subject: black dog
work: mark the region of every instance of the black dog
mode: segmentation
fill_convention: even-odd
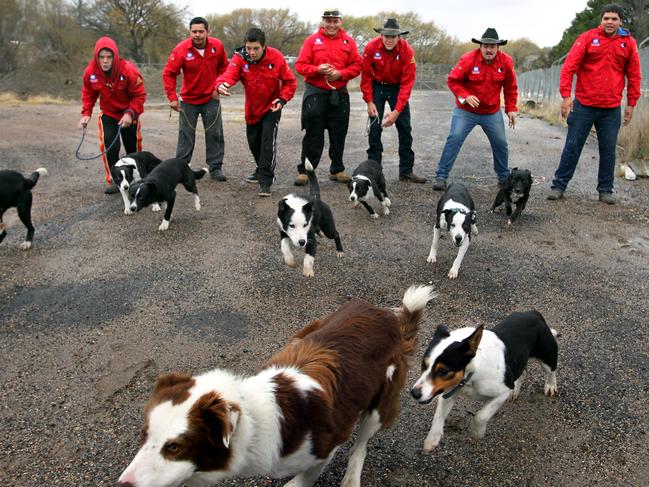
[[[494,202],[489,210],[492,212],[504,202],[506,206],[506,213],[509,217],[508,224],[511,224],[516,221],[525,207],[528,200],[532,184],[532,176],[530,170],[521,170],[517,168],[513,168],[504,185],[499,191]],[[515,194],[517,199],[514,203],[516,207],[512,214],[512,194]]]
[[[281,199],[278,204],[278,213],[277,222],[280,227],[281,249],[286,264],[292,267],[296,264],[291,249],[291,242],[296,247],[300,248],[304,247],[306,253],[303,264],[303,276],[314,277],[313,265],[317,247],[316,234],[322,237],[322,232],[327,237],[334,240],[338,258],[344,254],[339,234],[336,229],[332,211],[330,207],[320,199],[320,188],[312,165],[308,159],[305,162],[310,185],[310,198],[308,199],[300,195],[290,194]]]
[[[154,203],[166,202],[166,208],[163,220],[158,229],[160,231],[168,230],[176,196],[175,187],[182,183],[186,190],[194,194],[195,207],[198,212],[201,208],[200,201],[195,181],[202,178],[208,171],[207,167],[197,171],[192,170],[187,163],[180,159],[172,158],[164,161],[154,168],[149,175],[130,186],[129,195],[132,202],[130,207],[131,211],[138,211]]]
[[[14,207],[17,209],[18,215],[27,230],[26,240],[19,245],[20,249],[27,250],[31,248],[33,236],[35,231],[31,219],[32,195],[31,191],[35,186],[41,175],[48,175],[46,168],[39,168],[28,177],[25,177],[17,171],[9,170],[0,170],[0,242],[2,242],[7,234],[2,219],[4,212],[8,209]]]
[[[381,164],[371,159],[363,162],[354,170],[351,180],[347,182],[350,193],[349,199],[353,202],[355,206],[360,202],[367,210],[372,218],[378,218],[378,214],[374,210],[367,202],[370,197],[375,197],[381,204],[383,208],[383,214],[388,216],[391,203],[386,190],[386,185]]]
[[[126,155],[117,161],[117,162],[110,170],[112,182],[118,186],[124,202],[124,214],[128,215],[133,213],[130,208],[131,204],[129,197],[129,191],[130,185],[147,176],[158,164],[162,161],[150,152],[142,151]],[[152,206],[153,211],[161,211],[157,203]]]

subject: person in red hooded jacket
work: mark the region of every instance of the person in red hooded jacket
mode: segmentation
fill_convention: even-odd
[[[251,28],[246,33],[243,46],[236,51],[225,73],[217,79],[216,84],[219,94],[230,97],[229,88],[239,81],[243,84],[245,92],[245,118],[248,143],[256,164],[255,172],[246,178],[247,182],[259,184],[259,196],[264,197],[271,196],[271,186],[275,177],[274,172],[276,164],[276,144],[277,130],[283,106],[295,95],[297,82],[284,57],[280,51],[266,45],[266,37],[264,32],[257,28]]]
[[[110,37],[102,37],[96,41],[93,58],[84,71],[82,86],[82,116],[79,122],[79,128],[85,128],[90,119],[95,104],[98,98],[101,112],[98,120],[100,144],[106,175],[106,181],[109,185],[105,192],[109,194],[120,192],[117,186],[111,183],[110,168],[119,160],[120,144],[119,140],[115,141],[120,127],[121,138],[127,153],[141,151],[142,145],[139,118],[143,112],[146,95],[143,78],[134,64],[120,57],[116,43]],[[104,150],[114,142],[108,151]]]
[[[621,106],[626,76],[627,84],[627,103],[622,124],[626,125],[631,121],[634,108],[641,94],[641,71],[637,45],[627,30],[622,28],[623,9],[619,5],[609,4],[601,8],[601,25],[582,34],[575,41],[561,70],[560,79],[560,93],[563,99],[560,115],[567,119],[568,130],[559,165],[555,173],[548,199],[553,200],[561,199],[578,163],[583,146],[594,124],[596,130],[600,154],[597,189],[600,202],[614,204],[613,188],[617,138],[621,123]],[[577,78],[574,103],[571,96],[573,79],[576,74]]]

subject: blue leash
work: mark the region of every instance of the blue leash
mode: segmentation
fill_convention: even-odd
[[[103,151],[96,155],[87,157],[79,155],[79,151],[84,141],[85,136],[87,128],[87,123],[83,129],[81,140],[75,152],[76,159],[87,161],[85,160],[92,160],[100,157],[107,153],[115,144],[119,139],[122,127],[121,125],[118,125],[118,129],[117,133],[115,137],[108,147]]]

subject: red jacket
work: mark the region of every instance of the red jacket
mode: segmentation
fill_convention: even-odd
[[[506,113],[517,111],[517,100],[518,94],[517,81],[512,58],[500,50],[491,64],[485,63],[479,48],[463,55],[447,77],[447,84],[451,91],[456,97],[456,105],[463,110],[479,114],[492,114],[498,112],[501,106],[501,88],[504,93]],[[477,97],[480,103],[478,107],[474,108],[467,104],[462,104],[458,98],[466,99],[470,94]]]
[[[571,96],[573,77],[577,75],[575,95],[578,101],[584,105],[601,108],[614,108],[620,105],[627,76],[627,102],[629,106],[635,106],[640,96],[641,73],[639,57],[636,42],[625,29],[621,29],[612,37],[608,37],[599,26],[580,35],[571,48],[561,70],[560,79],[560,95],[565,98]]]
[[[395,108],[397,112],[402,112],[408,102],[416,77],[416,64],[413,48],[403,39],[399,39],[397,45],[390,51],[386,50],[380,36],[369,42],[365,48],[362,61],[361,82],[360,86],[363,94],[363,100],[367,103],[373,101],[372,90],[372,80],[388,84],[399,85],[399,92]]]
[[[345,88],[348,81],[358,76],[361,70],[361,60],[356,43],[344,30],[340,29],[337,35],[333,38],[328,37],[321,26],[319,31],[306,38],[302,46],[295,64],[296,71],[304,77],[305,82],[325,90],[332,90],[332,86],[338,90]],[[327,83],[323,75],[318,72],[318,66],[324,63],[328,63],[341,73],[341,78]]]
[[[120,58],[118,48],[115,42],[108,37],[103,37],[97,40],[94,51],[94,56],[83,72],[82,97],[82,116],[90,116],[98,97],[101,112],[119,121],[126,112],[130,113],[134,121],[143,113],[146,94],[142,77],[135,65],[128,61]],[[104,72],[101,68],[98,60],[99,52],[103,49],[110,49],[113,54],[113,64],[109,73]]]
[[[251,125],[257,124],[266,114],[275,100],[279,99],[284,104],[293,98],[297,84],[295,76],[290,69],[284,57],[280,51],[271,47],[266,47],[265,52],[261,60],[257,62],[250,61],[245,52],[245,47],[237,50],[224,74],[217,78],[216,87],[223,82],[231,86],[241,80],[245,91],[245,114],[246,124]]]
[[[192,104],[205,104],[211,99],[217,77],[224,72],[228,64],[228,59],[221,41],[209,36],[203,55],[194,47],[191,38],[185,40],[179,43],[173,50],[163,70],[162,76],[165,93],[170,102],[178,99],[176,92],[176,80],[181,71],[183,75],[180,96],[183,101]]]

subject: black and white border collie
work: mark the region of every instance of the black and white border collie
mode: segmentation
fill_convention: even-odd
[[[557,394],[556,368],[558,355],[557,332],[548,327],[542,315],[536,310],[511,314],[491,330],[484,330],[483,326],[462,328],[451,332],[443,325],[439,326],[423,357],[421,375],[410,392],[419,403],[425,404],[440,395],[430,430],[424,442],[424,449],[427,453],[438,446],[443,435],[444,423],[454,404],[458,393],[486,403],[473,417],[472,431],[475,438],[483,438],[487,424],[507,399],[515,400],[519,394],[524,372],[530,357],[540,360],[545,371],[544,393],[551,397]]]
[[[295,259],[291,249],[291,244],[298,248],[305,248],[305,255],[303,265],[303,275],[307,277],[314,277],[314,261],[317,247],[316,234],[320,236],[324,234],[327,238],[335,240],[337,258],[343,256],[343,249],[340,237],[336,229],[332,209],[320,199],[320,189],[314,169],[308,158],[305,162],[310,188],[310,198],[295,194],[290,194],[282,198],[278,203],[278,211],[277,222],[280,228],[281,250],[286,264],[292,267],[295,266]]]
[[[438,201],[432,244],[427,259],[427,263],[435,263],[437,259],[437,251],[442,228],[448,230],[454,246],[459,248],[458,253],[448,274],[449,279],[457,278],[461,264],[469,246],[472,233],[477,236],[475,205],[466,187],[460,183],[451,183]]]
[[[356,207],[359,202],[366,208],[372,218],[378,218],[379,216],[367,202],[372,196],[381,203],[384,215],[388,215],[390,211],[391,202],[387,194],[385,178],[384,177],[381,164],[376,161],[370,159],[363,162],[354,170],[351,180],[347,182],[350,193],[349,200],[353,202]]]
[[[522,170],[517,168],[513,168],[510,173],[504,184],[500,189],[490,209],[491,213],[504,202],[506,209],[506,213],[508,217],[508,226],[517,220],[521,213],[524,209],[529,198],[533,180],[530,171],[526,169]],[[516,208],[512,214],[512,202],[515,204]],[[511,196],[516,198],[515,202]]]
[[[142,151],[126,155],[118,160],[114,166],[110,168],[111,178],[114,184],[118,186],[124,202],[124,214],[128,215],[133,214],[129,197],[129,191],[130,185],[147,176],[158,164],[162,161],[150,152]],[[159,205],[155,202],[152,206],[152,211],[160,211]]]
[[[286,477],[295,476],[286,486],[304,487],[313,485],[340,446],[350,438],[355,423],[359,422],[357,441],[352,448],[342,486],[359,487],[369,440],[379,431],[390,426],[398,417],[400,394],[406,380],[409,357],[415,349],[418,325],[426,305],[434,296],[431,286],[413,286],[405,292],[401,308],[384,309],[359,300],[352,300],[327,316],[312,322],[290,339],[288,344],[265,364],[257,375],[243,378],[219,368],[197,376],[171,374],[160,377],[144,410],[141,449],[119,478],[118,487],[207,486],[224,479],[254,476]]]
[[[0,243],[4,240],[7,234],[5,225],[3,222],[3,216],[6,210],[10,208],[15,207],[21,221],[26,228],[27,232],[25,239],[18,247],[22,250],[29,250],[32,246],[33,237],[35,230],[33,226],[31,217],[32,199],[32,190],[38,182],[40,176],[44,176],[48,174],[46,168],[39,168],[29,176],[25,177],[17,171],[11,170],[0,170]]]
[[[194,202],[197,212],[201,209],[200,200],[196,184],[196,180],[201,178],[208,173],[208,169],[204,168],[196,171],[192,170],[187,163],[180,159],[172,158],[161,162],[147,176],[131,185],[129,191],[131,202],[130,210],[138,211],[152,204],[165,202],[166,206],[163,220],[157,230],[164,231],[168,229],[176,197],[175,187],[181,183],[187,191],[194,194]]]

